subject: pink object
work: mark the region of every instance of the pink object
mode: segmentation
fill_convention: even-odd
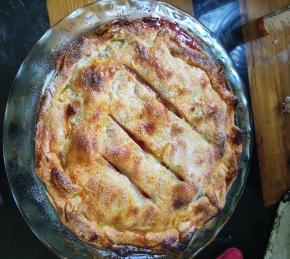
[[[243,259],[243,255],[241,251],[237,248],[233,248],[235,247],[228,249],[216,258],[217,259]]]

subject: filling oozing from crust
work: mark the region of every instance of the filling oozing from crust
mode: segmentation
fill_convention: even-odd
[[[101,247],[117,249],[128,246],[135,246],[152,250],[167,251],[183,250],[195,231],[199,229],[222,209],[225,203],[227,192],[237,172],[237,163],[241,150],[241,133],[234,123],[234,111],[236,102],[221,68],[203,49],[202,44],[177,25],[157,18],[145,18],[141,20],[128,21],[122,20],[102,27],[88,37],[80,40],[62,51],[57,58],[56,67],[57,75],[51,83],[52,91],[47,91],[43,97],[37,126],[36,143],[36,173],[46,185],[49,194],[64,224],[83,240]]]

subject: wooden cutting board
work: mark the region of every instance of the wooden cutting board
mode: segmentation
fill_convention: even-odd
[[[287,33],[280,33],[273,36],[269,36],[255,40],[247,44],[247,50],[248,70],[250,87],[250,91],[254,120],[256,138],[259,160],[261,180],[265,205],[267,205],[278,201],[286,190],[290,189],[290,114],[281,114],[281,105],[286,96],[290,96],[290,32]],[[242,12],[247,18],[249,22],[244,31],[244,39],[248,39],[256,34],[256,26],[252,21],[262,16],[289,4],[289,0],[242,0]]]
[[[290,188],[290,115],[281,115],[280,110],[281,104],[285,97],[290,94],[290,65],[289,61],[290,51],[290,35],[281,33],[274,36],[268,36],[262,39],[259,39],[247,44],[247,53],[250,90],[254,119],[256,138],[258,149],[262,186],[265,204],[270,204],[279,200],[284,191]],[[289,0],[241,0],[241,12],[251,21],[283,6],[289,4]],[[47,0],[47,5],[50,22],[53,25],[66,15],[79,7],[95,1],[89,0]],[[189,13],[193,13],[193,6],[191,0],[167,0],[167,2]],[[245,40],[251,37],[255,32],[255,25],[250,23],[244,31]]]

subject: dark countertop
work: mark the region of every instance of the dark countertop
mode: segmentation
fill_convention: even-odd
[[[244,193],[232,217],[214,241],[203,251],[198,255],[198,259],[214,258],[227,248],[235,246],[243,251],[245,258],[262,258],[264,254],[275,214],[277,205],[273,205],[267,208],[263,207],[262,194],[260,184],[258,164],[256,151],[254,150],[250,173],[246,185]],[[21,63],[33,45],[49,27],[46,5],[44,0],[12,0],[8,1],[0,1],[0,77],[1,87],[0,108],[1,122],[3,122],[5,107],[11,85]],[[12,197],[5,173],[3,162],[1,159],[0,182],[0,258],[15,258],[56,258],[36,237],[29,228],[20,214]],[[241,20],[239,13],[239,0],[218,0],[212,1],[194,0],[195,15],[218,36],[224,45],[230,52],[240,74],[248,85],[245,52],[243,45],[237,46],[236,41],[242,38],[240,30],[233,35],[232,30],[240,24]]]

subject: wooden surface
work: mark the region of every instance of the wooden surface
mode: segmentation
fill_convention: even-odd
[[[51,26],[55,25],[58,21],[76,9],[87,4],[94,2],[93,0],[46,0],[47,4],[48,13]],[[163,0],[163,1],[173,5],[189,13],[193,13],[192,1],[190,0]]]
[[[50,24],[52,26],[56,24],[57,22],[70,13],[80,7],[88,4],[92,2],[94,2],[94,0],[46,0],[49,18]]]
[[[264,201],[266,205],[273,203],[280,200],[281,196],[286,190],[290,189],[290,114],[281,115],[281,104],[287,95],[290,96],[290,33],[280,33],[273,36],[268,36],[251,42],[247,44],[247,49],[248,69],[251,99],[253,111],[256,139],[258,151],[260,170]],[[249,23],[244,30],[244,36],[246,40],[254,36],[256,33],[255,19],[289,4],[289,0],[242,0],[243,7]]]

